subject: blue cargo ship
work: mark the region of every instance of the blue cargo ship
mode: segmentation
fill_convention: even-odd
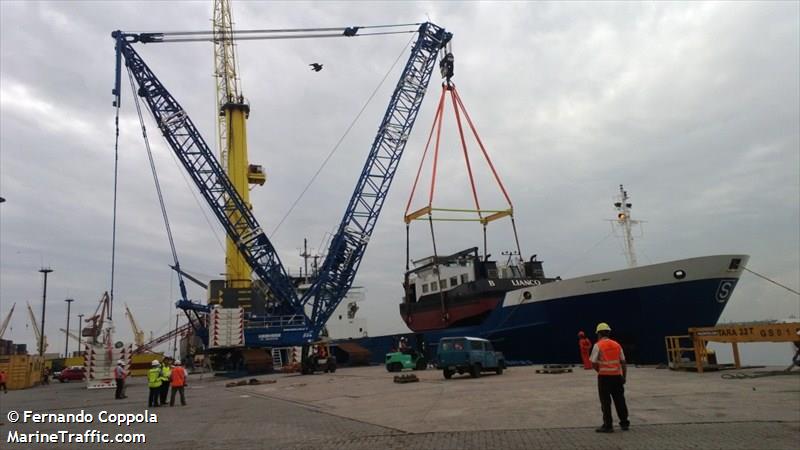
[[[404,336],[414,345],[423,346],[430,358],[435,358],[435,346],[440,338],[450,336],[471,336],[489,339],[510,361],[529,361],[535,363],[573,363],[579,361],[577,334],[581,329],[591,334],[598,322],[607,322],[612,326],[614,336],[624,347],[628,358],[632,363],[653,364],[666,361],[664,336],[686,334],[688,327],[715,325],[730,298],[749,259],[748,255],[714,255],[672,261],[566,279],[523,276],[503,278],[502,269],[451,287],[448,276],[446,288],[414,300],[407,296],[400,308],[405,321],[413,333],[355,339],[355,342],[371,351],[376,362],[396,345],[399,337]],[[414,288],[439,281],[431,265],[416,274]],[[465,272],[480,272],[480,266],[492,261],[455,262]],[[463,311],[478,312],[470,317]],[[438,267],[442,274],[447,267]],[[443,260],[443,266],[453,263]]]
[[[441,337],[470,336],[488,339],[511,361],[538,363],[576,363],[580,358],[576,335],[582,330],[592,337],[596,323],[607,322],[612,326],[614,338],[622,344],[629,362],[641,364],[666,363],[665,336],[686,334],[688,327],[715,326],[746,267],[749,256],[741,254],[711,255],[638,266],[635,258],[631,226],[639,223],[630,219],[630,207],[627,194],[620,185],[620,199],[614,204],[619,214],[613,222],[622,228],[630,268],[566,279],[546,277],[542,262],[533,257],[526,261],[508,259],[503,265],[480,256],[476,247],[448,256],[432,256],[414,262],[414,268],[406,272],[404,282],[405,295],[399,308],[401,316],[411,333],[363,338],[352,340],[372,352],[373,361],[380,362],[385,354],[394,348],[401,336],[435,360],[436,345]]]

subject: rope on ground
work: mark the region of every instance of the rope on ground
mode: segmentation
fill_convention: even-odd
[[[791,375],[800,375],[800,371],[778,370],[774,370],[770,371],[758,371],[751,373],[746,373],[742,372],[721,374],[721,378],[729,380],[732,379],[750,379],[766,377],[772,376]]]

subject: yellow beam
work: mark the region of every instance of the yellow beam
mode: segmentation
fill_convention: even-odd
[[[699,373],[703,372],[702,364],[706,353],[705,348],[707,342],[731,343],[733,352],[735,367],[740,369],[741,365],[738,344],[748,342],[790,342],[798,340],[797,332],[800,331],[800,321],[791,323],[753,324],[734,324],[711,327],[701,327],[689,328],[689,333],[692,338],[695,351],[695,360],[697,369]]]
[[[430,206],[426,206],[405,216],[405,221],[407,224],[416,219],[422,216],[427,215],[431,213],[432,209]]]
[[[482,221],[482,219],[476,218],[472,219],[454,218],[437,218],[429,217],[431,218],[423,217],[419,217],[421,218],[416,218],[412,220],[422,220],[443,221],[466,222],[478,222]]]
[[[501,211],[493,214],[482,219],[481,221],[484,225],[488,223],[513,214],[513,210],[509,209],[510,210]]]
[[[791,323],[753,324],[738,324],[722,325],[714,327],[698,327],[688,329],[689,333],[695,339],[706,341],[731,343],[736,342],[789,342],[797,340],[797,331],[800,330],[800,322],[793,322]]]
[[[508,210],[498,210],[476,209],[469,209],[447,208],[431,208],[432,211],[458,212],[471,213],[497,213],[505,211],[510,211]]]

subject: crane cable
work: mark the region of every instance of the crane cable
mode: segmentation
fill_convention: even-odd
[[[116,110],[115,117],[115,137],[114,160],[113,204],[112,213],[112,238],[111,261],[110,286],[110,298],[108,312],[108,319],[112,320],[112,309],[114,294],[115,266],[116,231],[117,205],[118,179],[118,165],[120,126],[119,127],[120,107],[120,101],[115,101]]]
[[[411,26],[418,26],[423,23],[407,23],[405,24],[393,24],[373,25],[348,27],[344,26],[336,27],[302,28],[265,29],[244,29],[246,30],[237,29],[231,30],[232,35],[241,34],[266,33],[283,33],[306,32],[338,31],[344,29],[356,29],[389,28],[395,28]],[[158,34],[166,36],[173,35],[198,35],[213,34],[213,31],[175,31],[171,32],[166,32],[144,33],[142,34]]]
[[[238,36],[234,38],[215,38],[207,36],[205,37],[182,38],[154,41],[151,42],[166,43],[204,42],[212,42],[216,40],[234,40],[238,41],[249,40],[276,40],[299,39],[329,38],[342,37],[352,37],[369,36],[384,35],[401,34],[416,33],[416,30],[410,30],[406,31],[391,31],[383,32],[365,33],[349,36],[339,33],[317,34],[306,34],[282,36]]]
[[[281,226],[293,211],[322,171],[348,135],[386,80],[405,52],[413,40],[413,36],[405,46],[371,94],[353,120],[322,162],[317,170],[292,204],[289,209],[281,219],[269,235],[270,239],[274,237]]]
[[[188,190],[191,194],[211,231],[220,248],[224,253],[225,247],[219,235],[218,230],[214,226],[208,216],[206,210],[208,207],[206,203],[201,203],[194,189],[190,183],[179,161],[173,152],[169,152],[176,167],[181,175]],[[187,269],[180,269],[188,273]],[[208,278],[213,278],[213,276],[208,276]]]
[[[174,43],[207,41],[212,42],[228,40],[277,40],[311,38],[353,37],[398,34],[416,33],[419,29],[394,31],[378,31],[367,33],[357,33],[362,29],[395,28],[414,26],[418,26],[422,23],[407,23],[407,24],[340,27],[310,28],[274,29],[230,30],[231,37],[215,37],[213,31],[184,31],[162,32],[149,32],[131,33],[144,43]]]
[[[138,96],[134,94],[134,98],[137,112],[147,153],[150,166],[153,176],[157,194],[160,205],[175,266],[178,270],[180,266],[168,217],[152,153],[144,121]],[[187,301],[187,294],[182,275],[176,269],[182,299]],[[133,74],[130,68],[128,68],[128,74],[132,92],[136,92]]]

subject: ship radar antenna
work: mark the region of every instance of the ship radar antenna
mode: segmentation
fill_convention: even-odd
[[[641,223],[642,221],[631,219],[631,213],[632,205],[628,193],[621,183],[619,186],[619,194],[614,203],[614,206],[617,212],[617,218],[612,220],[612,228],[616,229],[616,225],[622,230],[624,246],[625,246],[625,254],[629,267],[635,267],[638,265],[636,255],[634,248],[634,237],[632,231],[632,227]]]

